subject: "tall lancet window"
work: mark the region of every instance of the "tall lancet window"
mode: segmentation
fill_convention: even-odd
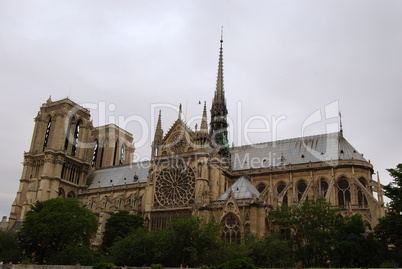
[[[341,178],[338,182],[338,202],[339,206],[346,206],[351,201],[350,186],[348,180],[345,178]]]
[[[368,202],[363,190],[359,187],[357,187],[358,201],[358,205],[361,207],[366,207],[368,206]],[[364,187],[365,189],[367,185],[365,180],[364,178],[360,178],[359,181]]]
[[[79,133],[80,125],[79,127],[80,122],[77,122],[74,134],[73,141],[72,149],[71,154],[73,156],[75,156],[77,148]]]
[[[48,143],[50,132],[51,126],[51,122],[52,124],[51,118],[50,118],[48,123],[47,126],[45,137],[43,147],[43,152],[46,148]]]
[[[92,163],[92,167],[95,167],[96,165],[98,150],[99,144],[97,139],[95,142],[95,144],[93,154]]]
[[[69,117],[68,121],[68,125],[66,127],[66,136],[64,148],[66,150],[68,149],[69,141],[70,134],[71,130],[71,125],[72,117]]]
[[[124,147],[124,143],[121,147],[120,152],[120,158],[119,163],[120,165],[123,164],[124,158],[124,149],[125,151]]]
[[[277,187],[277,191],[278,195],[281,195],[284,190],[286,187],[286,186],[282,181]],[[287,205],[288,205],[288,198],[286,193],[283,194],[282,204]]]
[[[113,167],[116,163],[116,157],[118,149],[117,150],[118,144],[118,142],[116,141],[114,150],[113,165]]]
[[[305,191],[306,191],[307,185],[302,179],[297,185],[297,193],[298,201],[300,202],[303,196]]]
[[[105,140],[103,140],[101,147],[101,154],[100,158],[99,167],[102,167],[104,153],[105,145]]]

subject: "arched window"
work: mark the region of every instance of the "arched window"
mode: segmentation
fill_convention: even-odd
[[[323,198],[326,196],[328,189],[329,186],[327,181],[324,179],[320,179],[319,186],[319,196]]]
[[[350,192],[350,186],[349,181],[345,178],[341,178],[338,182],[338,202],[339,206],[344,206],[351,201]]]
[[[98,149],[99,145],[98,140],[95,140],[95,144],[93,153],[92,164],[91,163],[92,167],[96,167],[96,163],[97,159]]]
[[[67,196],[67,198],[75,198],[75,193],[72,191],[70,191]]]
[[[125,152],[124,143],[121,147],[120,152],[120,158],[119,163],[120,165],[123,164],[124,158],[124,150]]]
[[[257,187],[257,190],[261,193],[265,190],[266,186],[264,183],[260,183]]]
[[[297,187],[297,193],[298,201],[301,201],[301,197],[302,198],[305,191],[306,191],[307,185],[304,180],[302,180],[298,182]]]
[[[80,126],[79,126],[81,122],[79,122],[81,121],[77,122],[74,133],[72,149],[71,154],[73,156],[75,156],[77,148],[79,133]]]
[[[48,122],[45,136],[43,147],[43,152],[46,148],[48,143],[50,133],[51,125],[52,122],[51,117]]]
[[[357,187],[358,201],[358,205],[361,207],[367,207],[368,205],[368,203],[365,195],[363,191],[360,187]],[[366,183],[366,180],[364,178],[360,178],[359,181],[364,187],[365,189],[367,185]]]
[[[277,192],[279,196],[284,190],[286,186],[282,181],[281,183],[279,183],[277,187]],[[288,199],[287,194],[284,194],[282,202],[283,204],[288,205]]]
[[[58,195],[59,198],[65,198],[65,192],[63,188],[59,188]]]
[[[234,214],[230,214],[224,219],[223,224],[222,238],[227,242],[232,243],[237,243],[239,244],[241,240],[241,234],[239,222],[235,215]]]

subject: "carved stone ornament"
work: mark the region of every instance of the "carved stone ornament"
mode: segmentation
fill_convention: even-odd
[[[176,153],[183,152],[187,146],[186,139],[185,135],[181,133],[175,133],[170,139],[170,146],[172,151]]]
[[[157,177],[155,185],[155,205],[166,206],[164,207],[186,206],[190,204],[194,203],[195,193],[195,174],[192,168],[188,166],[180,165],[175,166],[163,168]]]

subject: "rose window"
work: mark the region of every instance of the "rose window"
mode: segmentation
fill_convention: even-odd
[[[158,174],[155,186],[155,205],[166,206],[166,207],[185,206],[194,203],[195,193],[195,176],[193,171],[191,167],[179,166],[175,167],[169,167],[165,168]]]

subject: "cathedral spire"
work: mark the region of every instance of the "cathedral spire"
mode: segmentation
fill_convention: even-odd
[[[155,146],[161,143],[162,141],[163,135],[163,131],[161,125],[161,112],[159,109],[159,114],[156,128],[155,132],[154,143]]]
[[[224,94],[223,72],[223,29],[222,27],[221,37],[220,44],[221,42],[220,49],[219,57],[218,70],[217,78],[216,89],[214,98],[214,102],[220,102],[226,104],[226,102]]]
[[[341,112],[339,111],[340,125],[340,135],[343,136],[343,132],[342,119]]]
[[[211,146],[217,149],[217,150],[222,156],[226,154],[224,139],[227,139],[227,126],[228,128],[227,117],[228,111],[227,111],[225,95],[224,89],[223,74],[223,30],[221,33],[219,60],[216,89],[212,103],[211,111],[210,134],[210,138]]]
[[[205,132],[209,131],[208,130],[207,119],[206,102],[205,100],[204,105],[204,106],[202,118],[200,129],[200,131]]]

